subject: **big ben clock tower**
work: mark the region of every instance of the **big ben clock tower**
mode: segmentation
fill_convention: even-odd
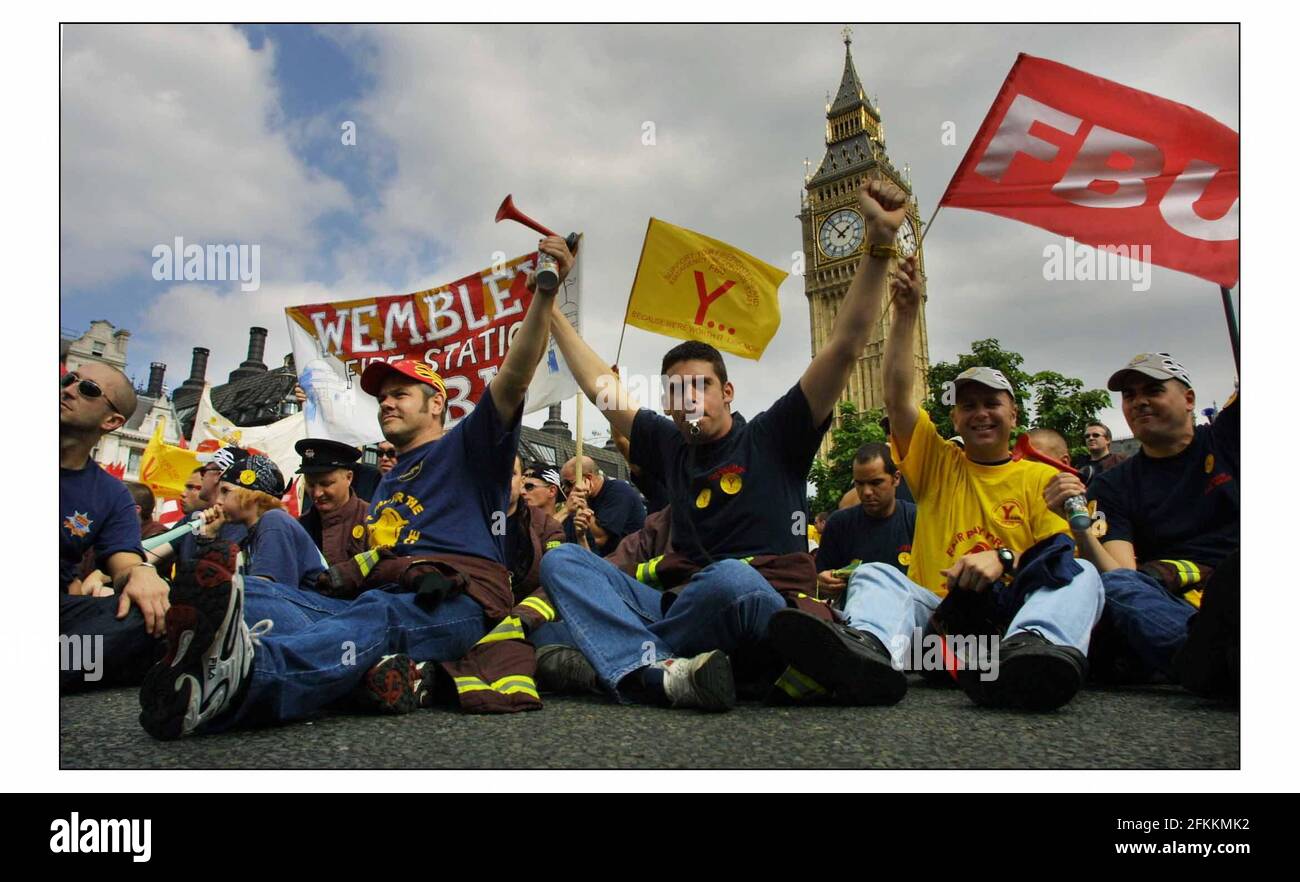
[[[858,205],[858,190],[866,180],[888,179],[911,195],[910,176],[898,171],[887,156],[883,122],[878,107],[868,98],[854,66],[850,48],[852,30],[844,28],[845,64],[839,89],[826,106],[826,152],[815,172],[806,173],[800,218],[802,224],[805,265],[805,289],[809,302],[813,354],[824,347],[863,250],[865,226]],[[883,311],[840,399],[851,401],[861,410],[883,407],[883,351],[889,320],[888,311]],[[927,394],[928,340],[923,301],[916,326],[914,391],[918,398]],[[904,257],[917,252],[920,272],[924,275],[924,257],[920,247],[921,225],[914,198],[898,235],[898,247]],[[821,456],[828,456],[832,437],[828,434],[822,443]],[[832,430],[839,425],[838,412]]]

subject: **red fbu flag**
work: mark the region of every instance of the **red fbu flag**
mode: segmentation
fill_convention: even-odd
[[[1238,279],[1239,136],[1236,132],[1195,109],[1050,61],[1021,53],[939,204],[988,212],[1047,229],[1097,247],[1150,245],[1151,262],[1231,287]]]

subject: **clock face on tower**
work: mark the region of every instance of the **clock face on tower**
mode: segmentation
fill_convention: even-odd
[[[856,210],[845,208],[833,212],[823,222],[818,233],[818,243],[821,250],[828,258],[835,259],[847,256],[856,251],[863,241],[864,230],[862,217]]]
[[[917,238],[910,218],[905,217],[896,234],[896,246],[902,257],[909,257],[915,254],[917,250]]]

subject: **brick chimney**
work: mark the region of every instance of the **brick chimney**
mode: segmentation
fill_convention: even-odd
[[[190,375],[182,384],[182,388],[201,390],[205,382],[205,377],[208,358],[210,353],[208,349],[203,347],[194,347],[193,352],[193,357]]]
[[[251,327],[250,334],[247,359],[235,370],[229,376],[229,382],[234,382],[241,379],[267,372],[267,367],[263,361],[268,331],[264,328],[258,327]]]
[[[158,398],[162,397],[163,389],[163,380],[166,368],[166,363],[152,362],[150,369],[150,374],[148,386],[146,393],[149,397]]]

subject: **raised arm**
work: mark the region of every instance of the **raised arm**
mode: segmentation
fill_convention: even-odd
[[[871,244],[894,245],[898,228],[906,214],[906,193],[893,184],[885,181],[870,181],[860,189],[859,199],[866,225],[866,246],[834,323],[830,339],[816,355],[802,376],[800,386],[809,403],[814,424],[820,425],[831,413],[868,341],[872,327],[880,314],[889,258],[870,256]]]
[[[508,422],[520,407],[539,363],[545,352],[550,332],[552,309],[559,286],[548,292],[534,290],[533,300],[523,321],[498,372],[489,386],[493,401],[501,418]],[[554,236],[543,239],[538,249],[557,258],[561,284],[574,265],[574,259],[562,237]],[[530,289],[536,288],[531,275],[528,284]]]
[[[890,288],[893,295],[893,316],[884,348],[884,398],[897,458],[901,460],[906,456],[919,413],[913,393],[914,363],[914,333],[923,290],[914,256],[900,262],[890,276]]]
[[[640,405],[630,398],[619,377],[609,369],[605,362],[578,334],[559,309],[553,307],[551,330],[570,370],[584,393],[603,413],[615,431],[630,437],[634,418]]]

